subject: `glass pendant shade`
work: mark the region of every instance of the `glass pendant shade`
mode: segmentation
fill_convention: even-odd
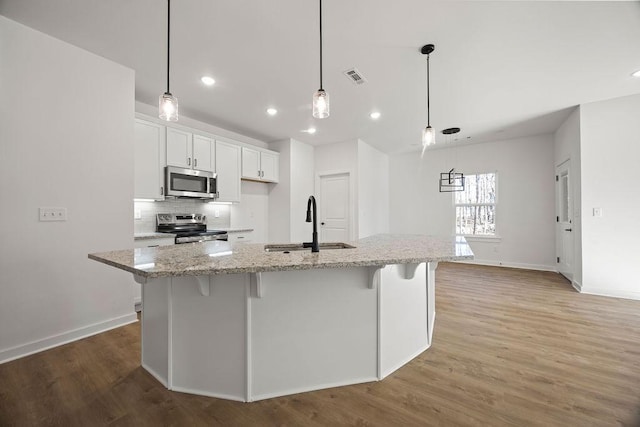
[[[171,93],[167,92],[159,97],[159,117],[166,121],[178,121],[178,100]]]
[[[313,98],[313,117],[321,119],[329,116],[329,94],[322,89],[320,89],[314,93]]]
[[[436,143],[435,138],[435,130],[429,125],[423,130],[422,135],[422,143],[423,147],[426,147],[432,145]]]

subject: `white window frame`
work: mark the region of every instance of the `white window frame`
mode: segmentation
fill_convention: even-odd
[[[456,236],[462,236],[468,241],[478,241],[489,242],[493,241],[497,242],[502,240],[499,234],[498,222],[499,184],[499,175],[497,171],[486,171],[474,173],[465,174],[465,179],[469,176],[474,176],[488,174],[495,174],[495,190],[496,194],[494,203],[456,203],[456,193],[452,191],[453,217],[453,234]],[[495,231],[494,235],[461,234],[457,233],[457,207],[476,207],[479,206],[493,206],[495,214],[494,216],[495,220]]]

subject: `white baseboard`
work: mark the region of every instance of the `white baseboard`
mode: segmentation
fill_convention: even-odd
[[[319,384],[306,387],[295,388],[268,393],[250,396],[250,401],[255,401],[301,393],[337,387],[379,381],[375,375],[371,377],[361,378],[357,378],[333,383]]]
[[[75,341],[138,321],[136,312],[91,325],[48,337],[40,340],[34,341],[7,349],[0,350],[0,364],[4,363],[49,349]]]
[[[585,289],[582,285],[578,291],[584,294],[594,295],[627,299],[636,300],[640,300],[640,292],[635,292],[622,290],[610,289],[603,289],[593,288]]]
[[[156,372],[143,362],[141,362],[141,366],[151,375],[158,381],[166,388],[170,388],[168,386],[168,380]]]
[[[456,261],[454,262],[463,263],[481,265],[493,266],[513,268],[532,270],[557,272],[556,266],[540,265],[536,264],[518,263],[507,262],[488,260],[481,260],[475,259],[473,260],[466,260]]]
[[[575,289],[579,292],[582,292],[582,285],[574,280],[573,279],[571,283],[574,288]]]
[[[171,389],[172,391],[185,393],[204,396],[234,401],[245,402],[244,396],[238,396],[221,393],[209,392],[209,391],[193,389],[184,387],[172,387]]]
[[[430,348],[430,344],[425,344],[427,345],[423,346],[416,352],[390,368],[385,370],[379,380],[381,380],[385,378],[389,375],[401,368],[428,349]]]

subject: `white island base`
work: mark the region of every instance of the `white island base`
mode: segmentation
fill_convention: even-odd
[[[240,401],[251,401],[338,386],[381,380],[430,347],[435,317],[434,290],[436,262],[382,266],[280,271],[272,272],[150,278],[136,277],[143,285],[142,338],[142,366],[171,390]]]

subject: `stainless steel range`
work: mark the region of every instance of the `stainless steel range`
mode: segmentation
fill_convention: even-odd
[[[228,235],[226,231],[214,230],[207,230],[206,216],[201,214],[176,214],[165,213],[161,214],[157,214],[157,232],[171,233],[176,235],[175,243],[178,244],[184,243],[199,242],[215,240],[228,240]]]

